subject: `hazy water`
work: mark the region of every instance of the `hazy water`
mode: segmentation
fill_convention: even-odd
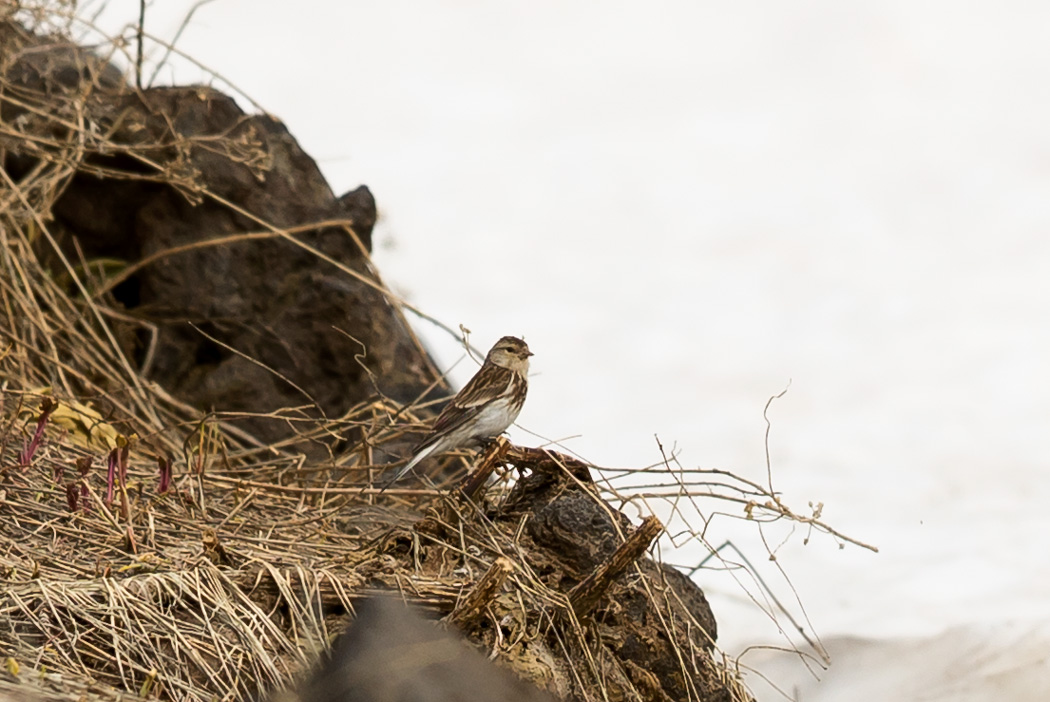
[[[809,616],[838,659],[818,686],[790,656],[763,662],[809,700],[901,699],[1046,699],[1045,688],[1007,683],[1049,679],[1050,485],[1050,80],[1049,4],[1032,2],[847,5],[840,2],[630,3],[384,3],[366,7],[324,2],[253,2],[218,1],[200,9],[179,47],[219,71],[287,123],[339,192],[367,182],[381,205],[376,258],[388,282],[435,317],[471,328],[480,348],[505,333],[524,334],[538,356],[521,426],[565,444],[600,465],[646,465],[659,459],[653,434],[681,449],[682,463],[764,477],[762,405],[791,381],[791,389],[772,407],[774,482],[798,511],[819,500],[834,526],[881,549],[879,556],[817,537],[803,547],[804,532],[770,534]],[[728,650],[783,640],[726,576],[702,570]],[[754,531],[727,520],[710,539],[731,538],[771,579],[776,576]],[[154,32],[172,37],[183,2],[150,9]],[[422,331],[450,365],[460,356],[453,341],[423,324]],[[109,2],[107,17],[133,17],[138,3]],[[201,71],[179,66],[179,81],[199,80]],[[695,563],[696,549],[667,557]],[[540,440],[519,430],[514,440],[533,445]],[[455,370],[461,380],[474,370],[468,360]],[[777,596],[795,602],[780,580]]]

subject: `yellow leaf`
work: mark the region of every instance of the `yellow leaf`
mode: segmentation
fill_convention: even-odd
[[[117,447],[119,432],[111,425],[103,420],[102,415],[90,405],[63,399],[58,402],[58,406],[51,415],[50,421],[67,430],[70,440],[83,447],[94,450],[107,451]],[[50,388],[39,388],[31,391],[36,394],[50,395]]]

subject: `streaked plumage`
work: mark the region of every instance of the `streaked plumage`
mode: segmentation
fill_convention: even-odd
[[[527,375],[531,353],[523,340],[506,335],[498,341],[488,353],[482,367],[449,403],[435,421],[430,433],[415,449],[412,459],[385,485],[383,490],[401,478],[427,457],[460,448],[474,447],[502,433],[514,422],[524,403],[527,392]]]

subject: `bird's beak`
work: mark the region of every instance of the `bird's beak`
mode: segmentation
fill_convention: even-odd
[[[525,351],[526,357],[530,357],[535,355],[534,353],[530,351]]]

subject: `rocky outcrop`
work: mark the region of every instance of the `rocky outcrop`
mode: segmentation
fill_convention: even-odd
[[[116,70],[79,46],[35,36],[9,22],[0,27],[5,91],[1,119],[38,138],[31,149],[5,136],[3,167],[16,181],[37,168],[57,168],[71,157],[77,159],[52,207],[61,250],[67,259],[97,274],[95,294],[106,290],[126,309],[129,318],[115,325],[128,358],[148,377],[198,409],[261,414],[295,406],[301,416],[334,418],[355,404],[379,394],[404,403],[414,400],[435,380],[435,372],[370,263],[371,235],[376,218],[375,198],[364,185],[337,198],[316,166],[281,122],[267,115],[246,115],[230,97],[204,86],[130,90]],[[264,442],[289,434],[289,423],[254,416],[239,423]],[[78,124],[90,125],[68,140]],[[42,241],[41,254],[56,258]]]
[[[745,701],[738,683],[712,656],[717,625],[702,592],[690,579],[644,555],[661,527],[654,517],[637,527],[604,501],[585,464],[548,451],[513,447],[504,457],[522,473],[511,491],[489,500],[418,491],[409,504],[369,488],[386,455],[401,457],[402,406],[444,387],[368,258],[376,203],[364,185],[338,198],[284,126],[269,115],[248,115],[229,97],[204,86],[132,90],[113,68],[78,46],[0,21],[0,225],[13,231],[0,263],[13,280],[0,279],[0,334],[15,352],[0,354],[5,391],[18,385],[18,411],[1,402],[0,493],[6,495],[0,539],[20,546],[1,557],[0,603],[14,618],[0,635],[11,675],[36,697],[82,700],[84,658],[104,684],[92,700],[123,699],[131,691],[163,699],[254,698],[287,680],[308,641],[325,639],[367,592],[394,590],[447,619],[523,679],[566,699]],[[380,693],[354,698],[364,678],[387,692],[385,676],[399,674],[427,700],[526,695],[520,681],[491,671],[481,657],[412,618],[373,619],[344,639],[327,671],[301,686],[305,699],[389,699]],[[391,399],[379,413],[386,435],[371,435],[351,473],[310,458],[337,448],[309,440],[270,445],[306,426],[331,438],[330,420],[357,406],[353,427],[362,435],[370,430],[369,398]],[[238,414],[240,452],[209,445],[201,416],[179,405]],[[109,429],[103,450],[57,420],[79,406],[79,420]],[[86,407],[135,395],[123,416]],[[391,650],[410,652],[413,666],[389,668]],[[40,666],[39,674],[12,674],[18,658]],[[162,421],[154,410],[160,402],[179,406]],[[19,448],[16,424],[34,437]],[[447,656],[449,665],[428,666],[428,656]],[[61,387],[39,387],[62,374]]]

